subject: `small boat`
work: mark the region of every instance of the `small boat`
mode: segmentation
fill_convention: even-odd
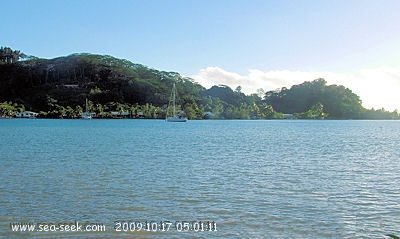
[[[186,122],[188,121],[187,117],[185,117],[183,113],[177,113],[176,106],[177,90],[175,84],[174,82],[169,103],[166,113],[166,122]],[[169,112],[172,107],[172,114],[170,117]]]
[[[88,104],[88,100],[86,97],[86,101],[85,112],[82,113],[81,118],[84,119],[88,119],[88,120],[92,119],[93,113],[90,113],[88,107],[89,109]]]

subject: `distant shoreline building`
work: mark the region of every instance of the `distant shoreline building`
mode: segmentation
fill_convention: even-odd
[[[16,115],[17,118],[36,118],[38,115],[38,113],[30,111],[26,111],[18,113]]]

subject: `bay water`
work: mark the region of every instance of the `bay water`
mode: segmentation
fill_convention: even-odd
[[[0,119],[0,237],[5,238],[260,238],[383,238],[387,234],[400,235],[400,121],[342,121],[286,120],[266,121],[218,120],[190,121],[186,123],[167,123],[161,120],[86,120]],[[17,223],[59,223],[63,222],[86,222],[101,223],[105,225],[105,231],[89,232],[34,231],[30,232],[13,231],[10,224]],[[166,230],[136,230],[117,227],[120,222],[159,222],[171,222],[171,227]],[[182,230],[183,223],[213,222],[216,227],[211,230]]]

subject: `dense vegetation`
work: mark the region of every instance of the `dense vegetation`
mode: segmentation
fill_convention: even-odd
[[[362,106],[362,102],[359,96],[355,94],[349,89],[341,85],[327,85],[327,82],[323,79],[318,79],[311,82],[305,82],[301,84],[292,86],[290,89],[284,88],[274,91],[267,92],[265,96],[266,103],[270,105],[277,111],[294,114],[298,118],[322,118],[345,119],[398,119],[399,115],[397,111],[393,112],[388,112],[383,109],[377,110],[372,109],[368,110]]]
[[[9,47],[1,47],[0,50],[0,62],[3,63],[10,63],[19,62],[17,61],[21,58],[26,58],[27,56],[23,53],[22,53],[18,50],[13,50]]]
[[[40,59],[32,56],[28,57],[19,51],[14,51],[10,48],[3,46],[0,50],[0,103],[0,117],[13,117],[16,113],[28,110],[35,111],[40,113],[39,117],[58,118],[79,118],[84,108],[85,98],[89,99],[89,109],[102,118],[128,117],[153,118],[164,118],[173,83],[177,86],[180,107],[189,119],[217,118],[230,119],[266,119],[283,118],[290,114],[297,118],[373,118],[386,119],[399,118],[397,112],[390,113],[384,110],[367,110],[362,107],[359,97],[343,86],[327,85],[325,80],[321,79],[294,86],[290,89],[283,88],[279,90],[267,92],[264,96],[259,94],[245,95],[238,86],[234,91],[229,86],[220,85],[206,89],[188,77],[182,77],[179,73],[161,71],[110,56],[87,54],[77,54],[51,59]],[[25,61],[18,61],[23,57]]]

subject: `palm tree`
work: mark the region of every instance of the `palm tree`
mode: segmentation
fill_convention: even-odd
[[[1,47],[0,50],[0,62],[9,63],[13,63],[17,62],[20,58],[26,58],[27,56],[19,50],[14,50],[14,51],[9,47]]]

